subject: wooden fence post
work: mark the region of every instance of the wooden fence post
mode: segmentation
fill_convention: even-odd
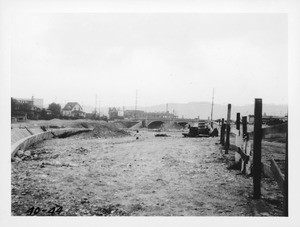
[[[228,154],[228,152],[230,145],[230,125],[231,109],[231,104],[228,104],[227,120],[226,129],[226,139],[225,150],[225,154]]]
[[[236,116],[236,129],[239,130],[240,130],[240,113],[237,113]]]
[[[287,216],[288,218],[288,126],[287,124],[286,141],[286,147],[285,162],[285,166],[284,183],[284,205],[283,203],[284,207],[284,216]]]
[[[247,116],[243,116],[242,119],[243,134],[243,138],[245,138],[247,135]]]
[[[242,119],[242,131],[243,129],[242,135],[243,139],[247,138],[247,116],[243,116]],[[242,161],[242,165],[241,169],[243,174],[246,174],[246,162],[244,161]],[[246,153],[247,147],[247,140],[244,140],[244,144],[243,146],[244,150],[243,150],[246,154],[247,152]],[[248,161],[249,163],[249,160]]]
[[[222,118],[221,130],[220,141],[220,142],[223,147],[225,142],[224,141],[225,127],[224,122],[224,118]]]
[[[235,146],[239,149],[241,149],[243,142],[243,140],[240,133],[240,113],[236,113],[236,130],[238,130],[238,134],[235,135]],[[241,154],[239,152],[235,152],[235,161],[236,163],[240,163],[242,159],[241,158]]]
[[[222,144],[222,127],[223,127],[223,118],[221,122],[219,122],[219,125],[220,125],[220,123],[221,123],[221,127],[220,127],[220,144]],[[221,122],[222,122],[222,123]]]
[[[253,155],[253,170],[252,168],[253,174],[253,187],[254,185],[253,195],[254,199],[259,199],[261,195],[261,150],[262,130],[262,99],[255,99],[254,116],[254,134]]]

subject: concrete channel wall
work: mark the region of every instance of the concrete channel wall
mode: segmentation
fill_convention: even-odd
[[[15,144],[17,142],[22,139],[26,137],[28,137],[32,135],[32,133],[31,133],[27,130],[28,129],[24,127],[22,128],[15,128],[11,129],[11,145]]]
[[[45,132],[40,133],[26,137],[18,141],[11,146],[11,156],[13,157],[19,149],[20,150],[25,150],[30,146],[35,143],[39,142],[46,139],[49,139],[55,136],[61,136],[65,134],[70,135],[82,132],[87,132],[93,130],[91,129],[74,128],[71,128],[67,129],[57,129]]]

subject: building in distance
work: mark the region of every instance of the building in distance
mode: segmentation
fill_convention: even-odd
[[[43,109],[43,99],[37,98],[32,97],[31,99],[21,98],[13,98],[16,100],[20,103],[26,104],[25,103],[29,104],[32,108],[36,108]]]
[[[12,122],[25,121],[28,119],[37,120],[39,119],[41,115],[41,111],[43,107],[43,99],[37,99],[33,97],[31,99],[21,98],[11,98],[12,105],[11,110],[11,120]]]
[[[64,107],[61,112],[62,116],[67,117],[73,117],[80,118],[84,118],[86,114],[83,110],[79,103],[75,102],[68,102]]]

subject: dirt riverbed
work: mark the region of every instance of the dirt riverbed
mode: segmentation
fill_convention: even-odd
[[[181,132],[166,132],[170,137],[154,137],[155,132],[141,131],[141,137],[136,141],[133,131],[130,136],[118,138],[97,138],[89,137],[83,134],[61,139],[56,138],[41,142],[28,149],[27,156],[21,161],[12,161],[12,215],[34,215],[30,208],[34,207],[37,216],[49,215],[72,216],[212,216],[282,216],[282,196],[276,183],[270,179],[263,179],[262,186],[262,199],[256,202],[251,198],[253,187],[252,178],[240,174],[240,171],[227,169],[233,159],[234,153],[225,156],[220,151],[219,138],[183,138]],[[35,209],[39,207],[40,211]]]

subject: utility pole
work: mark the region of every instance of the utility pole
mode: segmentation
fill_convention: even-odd
[[[230,126],[231,118],[230,120],[231,116],[231,104],[228,104],[227,118],[226,127],[226,137],[225,150],[225,154],[228,154],[228,152],[230,145]]]
[[[213,93],[212,100],[211,113],[211,127],[213,127],[213,121],[212,123],[213,119],[213,113],[214,99],[214,87],[213,89]]]
[[[98,109],[99,113],[99,118],[100,116],[100,98],[99,101],[99,105]]]
[[[34,95],[32,95],[31,102],[31,108],[33,108],[34,104]]]
[[[95,114],[96,116],[97,108],[97,93],[95,96]]]
[[[135,119],[137,119],[137,100],[138,90],[136,90],[136,95],[135,108]]]

